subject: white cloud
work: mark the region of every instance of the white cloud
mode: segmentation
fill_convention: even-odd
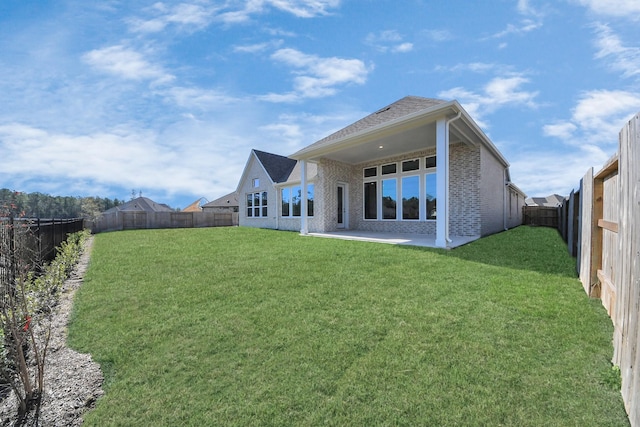
[[[207,26],[212,22],[215,12],[220,9],[215,6],[210,6],[205,3],[198,2],[192,3],[181,3],[169,6],[162,2],[158,2],[145,10],[150,15],[154,15],[154,17],[145,19],[136,17],[126,20],[132,32],[145,33],[154,33],[162,31],[169,25],[175,25],[178,29],[190,31],[201,29]]]
[[[386,30],[378,33],[369,33],[365,39],[365,43],[372,46],[377,50],[381,52],[405,53],[413,50],[413,44],[408,42],[404,42],[402,37],[398,31],[394,30]]]
[[[574,189],[578,189],[580,180],[590,167],[603,165],[612,154],[592,145],[585,145],[580,147],[575,147],[572,152],[560,151],[526,151],[518,153],[510,158],[510,170],[512,180],[521,188],[526,190],[528,196],[534,197],[555,194],[567,195]]]
[[[627,18],[631,20],[636,20],[640,19],[640,3],[636,0],[573,0],[577,3],[588,8],[593,12],[600,15]]]
[[[463,88],[459,87],[440,92],[437,96],[449,99],[458,99],[464,107],[479,125],[487,128],[487,124],[483,122],[484,116],[506,106],[524,106],[530,108],[536,108],[538,105],[535,99],[539,92],[534,92],[521,90],[521,86],[529,82],[529,79],[519,74],[513,74],[494,78],[484,85],[481,92],[473,92]]]
[[[486,39],[499,39],[511,35],[522,35],[538,29],[543,26],[544,13],[532,6],[529,0],[518,0],[517,2],[516,9],[519,14],[525,16],[516,24],[509,23],[504,30],[494,34]],[[501,49],[507,46],[503,42],[500,46]]]
[[[134,80],[152,80],[156,83],[166,83],[174,79],[174,76],[166,72],[160,67],[152,64],[146,60],[142,54],[130,48],[120,45],[116,45],[104,48],[92,50],[83,55],[83,60],[95,69],[127,79]]]
[[[0,148],[3,153],[3,167],[0,173],[0,181],[10,176],[15,187],[22,191],[40,191],[45,188],[54,194],[69,195],[105,194],[107,187],[118,192],[110,197],[126,197],[128,190],[132,188],[141,189],[146,195],[155,194],[162,198],[180,195],[207,197],[226,193],[234,188],[253,140],[244,141],[238,137],[238,132],[220,124],[201,123],[187,120],[173,125],[161,132],[135,129],[127,126],[120,126],[101,132],[86,134],[57,133],[17,123],[0,126]]]
[[[170,99],[176,105],[183,108],[197,108],[203,110],[215,110],[236,103],[238,99],[227,94],[223,91],[210,90],[198,88],[189,88],[175,86],[159,93]]]
[[[264,3],[268,4],[277,9],[288,12],[298,17],[304,18],[308,18],[325,15],[328,15],[330,9],[340,6],[341,0],[265,0]]]
[[[595,90],[584,93],[578,101],[570,119],[556,122],[544,126],[543,131],[546,136],[554,137],[560,139],[565,145],[575,147],[581,150],[589,150],[593,153],[597,153],[605,158],[592,164],[598,165],[601,161],[607,160],[604,151],[612,153],[616,151],[618,142],[618,134],[626,122],[636,113],[640,110],[640,94],[623,91]]]
[[[340,5],[341,0],[257,0],[239,1],[235,1],[227,2],[227,10],[218,14],[217,18],[228,24],[242,23],[250,20],[253,15],[264,13],[271,8],[289,13],[299,18],[311,18],[329,15],[331,9],[336,8]]]
[[[543,23],[537,22],[529,19],[525,19],[516,25],[512,24],[507,24],[507,27],[503,30],[490,36],[489,38],[502,38],[512,34],[517,35],[521,35],[535,30],[541,27]]]
[[[282,40],[273,40],[271,41],[265,42],[246,45],[237,45],[233,47],[234,52],[245,53],[257,53],[277,48],[285,42]]]
[[[337,91],[337,86],[349,84],[364,84],[370,69],[360,60],[332,57],[324,58],[314,55],[307,54],[291,48],[277,50],[271,57],[275,61],[291,66],[294,70],[294,92],[286,94],[268,94],[260,99],[275,102],[287,102],[297,100],[301,98],[317,98],[334,95]]]
[[[570,122],[559,122],[543,126],[543,131],[546,136],[556,137],[563,139],[568,139],[572,137],[574,133],[577,129],[576,125]]]
[[[506,67],[504,67],[493,63],[474,62],[472,63],[460,63],[453,66],[438,66],[434,69],[437,71],[454,72],[466,71],[470,71],[478,73],[483,73],[495,70],[500,70]]]
[[[393,47],[392,52],[404,53],[412,51],[414,46],[412,43],[406,42]]]
[[[431,40],[437,42],[441,42],[451,40],[455,37],[452,34],[449,30],[441,30],[433,29],[431,30],[425,30],[423,33]]]
[[[630,47],[624,46],[620,38],[611,29],[608,25],[602,24],[595,25],[597,35],[595,43],[598,50],[595,56],[598,59],[604,59],[612,70],[622,72],[623,77],[632,77],[640,75],[640,47]]]

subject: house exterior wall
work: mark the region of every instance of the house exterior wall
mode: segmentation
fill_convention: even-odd
[[[319,198],[318,211],[318,231],[327,232],[337,230],[337,216],[338,208],[337,187],[339,183],[346,185],[347,197],[346,201],[348,214],[345,223],[345,228],[351,229],[355,228],[353,220],[356,215],[355,206],[352,200],[354,189],[357,184],[357,175],[355,166],[324,158],[318,164],[318,171],[316,191]]]
[[[268,175],[253,154],[249,159],[244,175],[244,179],[240,184],[238,188],[239,216],[239,225],[244,226],[260,228],[269,228],[273,229],[277,228],[278,202],[277,193]],[[268,215],[265,217],[247,217],[247,194],[267,191],[267,211]],[[259,179],[259,187],[253,187],[253,179]]]
[[[277,213],[278,217],[277,222],[277,229],[288,231],[301,231],[301,221],[300,217],[282,217],[282,188],[300,185],[300,183],[290,182],[288,183],[283,183],[276,186],[275,190],[277,194]],[[316,181],[317,180],[308,181],[307,185],[314,184],[314,217],[307,217],[307,227],[309,232],[318,232],[322,231],[321,225],[322,221],[322,215],[319,209],[324,205],[322,195],[319,190],[319,186]]]
[[[505,181],[505,167],[483,146],[480,151],[481,156],[480,163],[480,205],[482,221],[481,235],[484,236],[505,230],[505,192],[507,189]]]
[[[316,203],[316,214],[314,226],[310,224],[309,231],[328,232],[337,230],[337,203],[336,188],[339,183],[347,184],[348,201],[348,219],[347,228],[357,230],[379,232],[430,234],[436,234],[436,220],[413,221],[391,220],[365,220],[363,212],[363,169],[369,167],[406,160],[436,155],[436,149],[432,148],[399,156],[395,156],[355,165],[349,165],[325,158],[319,162],[315,193]],[[481,235],[480,192],[479,188],[480,172],[480,149],[462,144],[453,144],[450,149],[450,234],[461,236],[477,236]],[[290,229],[298,229],[299,219]]]
[[[511,187],[508,187],[507,217],[507,227],[512,228],[516,227],[522,224],[523,218],[523,207],[525,204],[525,196]]]
[[[479,236],[481,232],[482,219],[480,206],[481,198],[480,188],[481,172],[480,168],[481,162],[480,148],[458,143],[450,146],[450,168],[449,189],[450,193],[449,210],[449,234],[453,236]]]

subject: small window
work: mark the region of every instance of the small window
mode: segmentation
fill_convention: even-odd
[[[253,188],[258,188],[260,186],[260,182],[259,178],[254,178],[252,182]]]
[[[377,167],[372,167],[368,168],[365,168],[364,171],[364,176],[365,178],[378,176],[377,175]]]
[[[393,164],[389,164],[385,165],[382,166],[382,175],[391,174],[393,174],[397,172],[397,166],[394,162]]]
[[[414,171],[419,169],[419,159],[414,160],[403,161],[402,163],[402,172]]]
[[[425,166],[427,169],[430,168],[435,168],[436,166],[436,156],[425,157]]]

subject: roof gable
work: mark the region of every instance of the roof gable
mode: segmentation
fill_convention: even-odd
[[[297,161],[284,156],[278,155],[257,150],[254,149],[253,151],[274,184],[286,181],[296,165]]]
[[[304,150],[319,148],[329,144],[334,141],[366,130],[417,112],[423,110],[433,107],[440,104],[445,104],[446,101],[435,99],[412,96],[407,96],[363,118],[304,148]]]

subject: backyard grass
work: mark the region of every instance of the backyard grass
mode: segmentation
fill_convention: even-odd
[[[105,395],[85,418],[86,426],[245,426],[330,425],[341,426],[628,426],[619,391],[619,374],[610,365],[612,325],[599,301],[588,299],[575,275],[574,263],[556,232],[552,229],[520,227],[450,251],[306,237],[290,232],[235,228],[126,231],[97,235],[84,285],[77,294],[68,337],[73,348],[92,354],[105,373]]]

